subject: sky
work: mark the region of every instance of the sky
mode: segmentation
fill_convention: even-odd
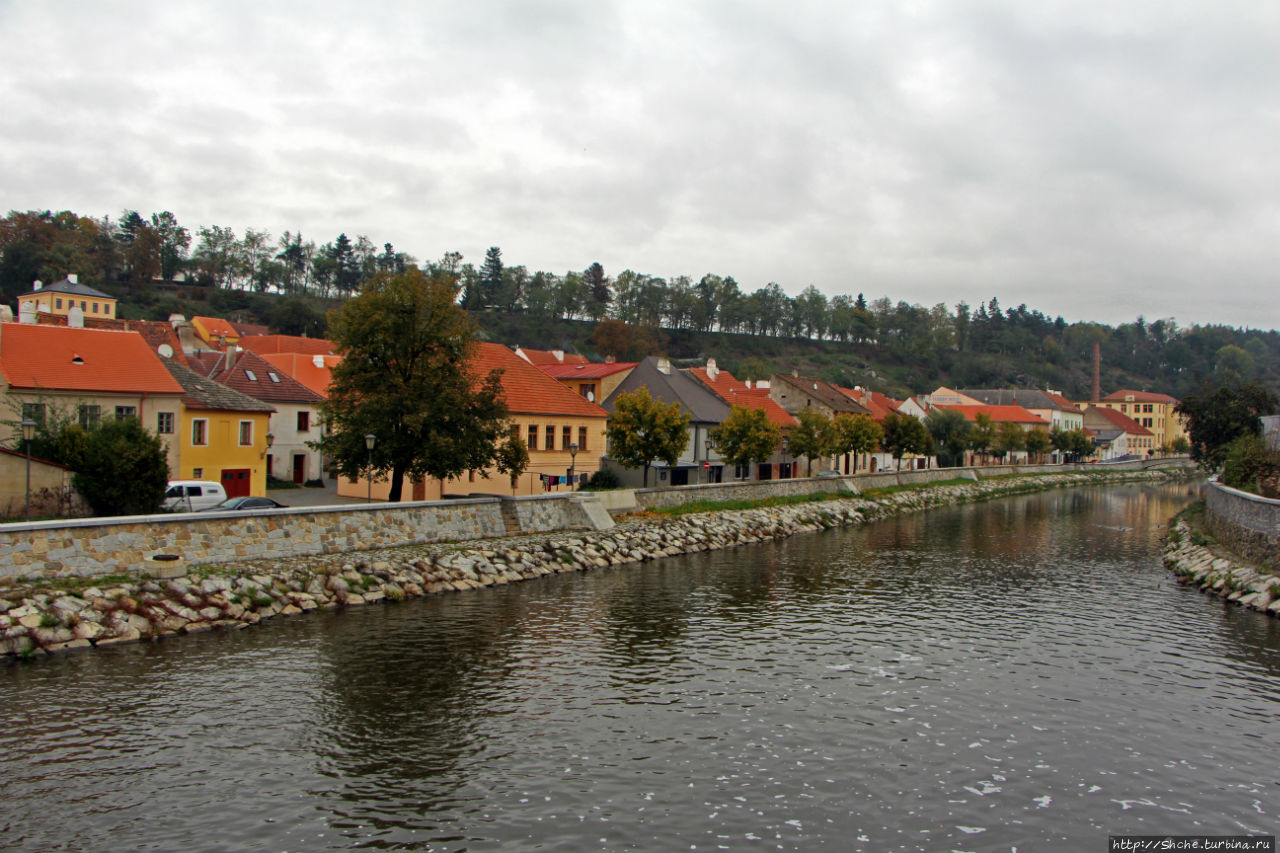
[[[318,243],[361,234],[427,261],[456,250],[478,266],[488,246],[500,246],[505,263],[561,273],[600,262],[610,276],[626,268],[658,276],[732,275],[748,293],[774,280],[792,295],[806,287],[924,305],[1001,301],[1079,320],[1117,324],[1137,318],[1280,329],[1280,1],[864,0],[854,3],[735,0],[585,0],[366,2],[72,2],[68,0],[0,0],[0,205],[4,210],[65,209],[92,216],[173,211],[182,225],[300,231]]]

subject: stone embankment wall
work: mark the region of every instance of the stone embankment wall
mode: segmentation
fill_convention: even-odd
[[[202,568],[191,577],[103,582],[77,591],[0,588],[0,653],[25,656],[226,628],[240,629],[272,617],[506,584],[558,573],[599,569],[692,552],[728,548],[871,520],[905,512],[1051,488],[1123,480],[1159,480],[1168,476],[1160,472],[1116,472],[1018,479],[1000,479],[890,493],[871,499],[859,496],[788,506],[626,520],[610,529],[505,538],[462,547],[456,544],[419,544],[353,554],[332,553],[272,560],[247,560]]]
[[[191,563],[225,563],[240,560],[344,552],[407,544],[492,538],[511,534],[597,527],[586,506],[589,496],[552,495],[515,498],[481,498],[386,505],[301,508],[233,513],[196,513],[37,522],[0,525],[0,578],[92,577],[134,572],[156,572],[156,555],[172,555]]]
[[[1166,566],[1176,574],[1181,583],[1194,585],[1207,593],[1217,595],[1240,605],[1280,617],[1280,577],[1266,573],[1261,573],[1249,566],[1236,563],[1215,553],[1209,547],[1195,543],[1192,531],[1183,520],[1175,524],[1165,548],[1164,559]]]
[[[1263,497],[1211,482],[1206,492],[1206,525],[1213,536],[1249,559],[1275,569],[1280,569],[1280,501]]]

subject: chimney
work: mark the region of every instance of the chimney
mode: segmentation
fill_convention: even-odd
[[[616,363],[616,356],[612,355],[608,355],[605,359],[605,364],[612,364]]]
[[[66,277],[69,282],[73,284],[78,283],[78,274],[70,273]]]
[[[32,324],[36,323],[36,305],[29,301],[20,303],[19,308],[19,323]]]
[[[34,280],[33,283],[33,291],[38,291],[42,289],[43,285],[42,280]]]
[[[325,364],[323,355],[313,355],[312,360],[313,365],[317,368],[324,368]]]
[[[1100,367],[1101,363],[1100,348],[1100,343],[1095,341],[1093,345],[1092,362],[1092,371],[1091,400],[1095,402],[1101,400]]]
[[[558,363],[564,363],[565,352],[560,349],[555,349],[550,352],[556,359]]]
[[[709,379],[715,381],[719,371],[715,358],[707,358],[706,371]]]
[[[756,381],[756,390],[768,390],[771,388],[771,384],[770,380],[761,379]]]
[[[227,349],[226,354],[226,369],[228,372],[232,370],[237,359],[238,347],[232,346]]]
[[[657,368],[659,372],[665,375],[670,375],[672,372],[672,366],[668,358],[664,357],[660,357],[657,362]]]
[[[84,316],[83,311],[79,305],[73,305],[69,311],[67,323],[69,328],[84,328]]]
[[[0,305],[0,323],[13,322],[13,315],[12,310],[9,305],[5,304]]]
[[[744,384],[747,389],[751,389],[752,387],[752,380],[750,379],[746,379],[744,383]]]

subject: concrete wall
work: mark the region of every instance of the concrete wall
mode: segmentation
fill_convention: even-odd
[[[1275,569],[1280,569],[1280,501],[1241,491],[1212,481],[1206,490],[1206,523],[1215,537],[1249,559]]]
[[[187,565],[353,551],[421,543],[470,540],[557,530],[598,529],[611,523],[592,495],[581,494],[512,499],[486,498],[381,505],[301,508],[233,513],[195,513],[6,524],[0,525],[0,578],[92,576],[155,570],[158,564],[150,558],[157,554],[180,555]]]

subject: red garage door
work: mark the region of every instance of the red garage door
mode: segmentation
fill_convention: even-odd
[[[228,498],[250,495],[250,469],[223,469],[221,473],[221,482]]]

